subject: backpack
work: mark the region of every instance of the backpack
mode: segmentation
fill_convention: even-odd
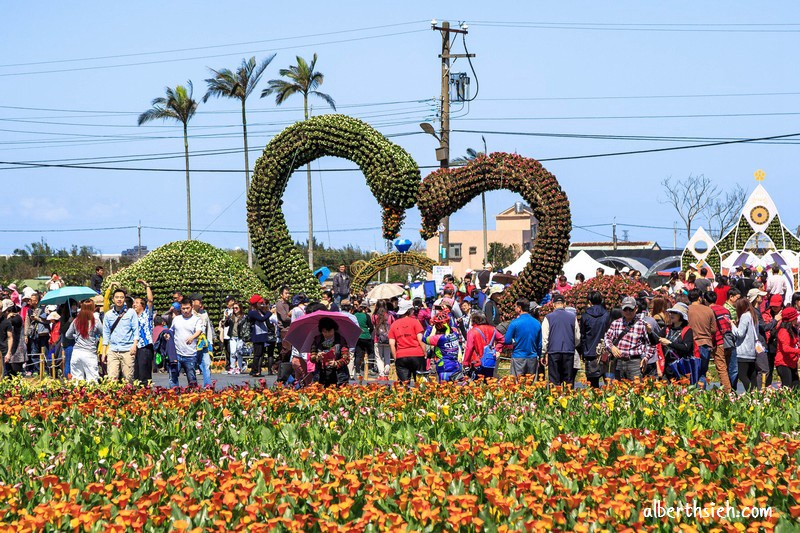
[[[497,330],[493,331],[491,339],[488,342],[483,332],[477,327],[478,332],[484,340],[485,345],[481,359],[481,365],[482,367],[491,369],[496,367],[496,355],[493,349],[494,341],[496,336]]]
[[[240,335],[240,339],[245,342],[249,342],[251,339],[251,323],[248,317],[243,322],[241,326],[239,331]]]
[[[380,325],[377,330],[377,340],[379,344],[389,344],[389,327],[388,322]]]

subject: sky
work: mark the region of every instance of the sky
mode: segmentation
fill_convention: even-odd
[[[302,117],[302,97],[296,96],[278,108],[272,98],[259,99],[261,90],[299,55],[309,58],[316,52],[325,80],[320,90],[334,97],[339,112],[363,119],[408,151],[421,167],[435,165],[436,139],[421,132],[419,122],[435,121],[440,84],[440,33],[431,30],[431,19],[468,24],[467,46],[476,56],[471,66],[459,59],[451,70],[470,74],[474,102],[452,107],[451,157],[472,148],[505,151],[539,159],[558,179],[571,201],[574,241],[609,240],[614,219],[631,240],[657,240],[664,248],[673,246],[674,209],[664,203],[659,183],[665,178],[704,175],[725,190],[738,183],[749,192],[755,187],[754,171],[764,169],[767,187],[788,227],[798,227],[796,163],[800,138],[608,157],[548,160],[588,155],[696,145],[727,139],[757,138],[800,133],[800,77],[795,56],[800,40],[800,6],[795,2],[479,2],[306,2],[293,4],[241,1],[234,4],[200,1],[164,2],[76,2],[47,4],[11,3],[5,6],[0,58],[0,173],[7,207],[0,223],[0,255],[42,239],[56,248],[85,244],[109,255],[137,244],[137,225],[142,224],[142,244],[151,249],[186,236],[183,148],[180,123],[156,122],[139,127],[135,120],[166,87],[193,81],[195,99],[202,100],[210,68],[235,68],[245,58],[277,54],[247,104],[251,168],[272,136]],[[194,237],[224,248],[246,247],[245,197],[240,108],[236,100],[214,99],[200,105],[189,126]],[[380,211],[360,172],[324,172],[355,165],[342,159],[323,158],[313,162],[315,235],[324,245],[384,249],[380,234]],[[290,181],[284,197],[285,220],[296,239],[306,239],[306,174],[301,169]],[[481,229],[478,198],[451,218],[451,229]],[[487,193],[488,220],[521,198],[508,190]],[[401,237],[419,239],[420,215],[415,208],[409,211]],[[332,112],[322,100],[315,100],[312,114]],[[61,166],[34,167],[11,164],[21,162]],[[67,168],[62,165],[139,169]],[[459,38],[452,52],[465,52]],[[688,239],[680,233],[678,247]]]

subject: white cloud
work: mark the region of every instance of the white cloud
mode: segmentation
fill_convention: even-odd
[[[20,200],[20,205],[21,209],[17,215],[23,219],[44,222],[62,222],[71,219],[71,211],[66,206],[59,205],[55,202],[47,198],[37,198],[25,197]],[[77,212],[78,208],[72,211]]]

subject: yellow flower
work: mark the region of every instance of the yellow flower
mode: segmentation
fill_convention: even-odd
[[[396,416],[398,421],[402,421],[403,419],[403,414],[402,412],[398,412]]]
[[[654,401],[655,400],[651,397],[648,396],[644,398],[644,401],[649,405],[653,403]]]
[[[566,398],[562,397],[563,398],[560,398],[559,402],[562,408],[566,408],[568,403]]]
[[[101,441],[100,437],[98,436],[94,436],[94,440],[95,444],[99,444]]]
[[[287,423],[291,421],[292,415],[292,413],[291,412],[287,414],[286,419]]]
[[[654,412],[654,410],[649,408],[644,408],[643,411],[646,416],[652,416]]]
[[[433,422],[435,422],[437,418],[437,415],[434,413],[431,412],[427,413],[427,415]]]
[[[445,416],[449,416],[450,409],[449,405],[443,405],[442,407],[442,411],[444,415]]]
[[[109,452],[109,448],[107,447],[103,447],[98,451],[98,455],[100,458],[104,458],[108,456]]]

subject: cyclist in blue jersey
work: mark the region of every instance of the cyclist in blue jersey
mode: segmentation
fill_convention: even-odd
[[[431,320],[431,324],[424,336],[423,341],[434,348],[436,359],[435,367],[440,381],[448,381],[462,369],[459,358],[461,352],[459,335],[452,329],[449,310],[445,309],[438,312]]]

